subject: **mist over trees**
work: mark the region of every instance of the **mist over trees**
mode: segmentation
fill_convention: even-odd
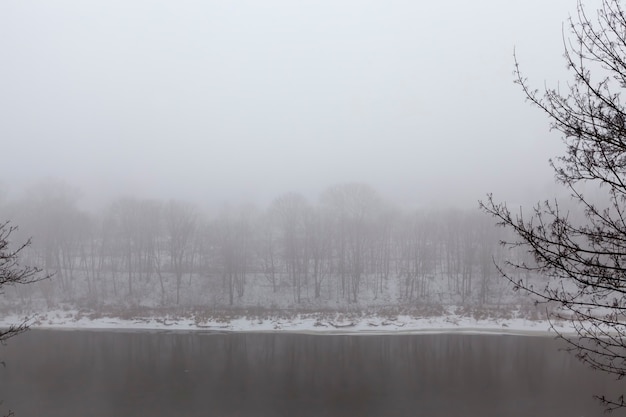
[[[101,212],[87,212],[78,208],[78,194],[68,186],[52,183],[41,187],[19,199],[2,205],[2,215],[20,224],[19,238],[33,237],[33,244],[23,254],[25,260],[55,277],[28,288],[17,289],[2,301],[26,309],[43,304],[47,309],[68,306],[91,308],[108,307],[247,307],[313,309],[356,308],[399,305],[420,306],[500,306],[510,298],[506,283],[500,280],[493,261],[502,259],[503,254],[499,244],[503,231],[497,229],[477,210],[405,210],[386,202],[377,191],[365,184],[344,184],[330,187],[314,202],[295,192],[279,195],[264,209],[248,205],[223,207],[212,216],[194,204],[177,201],[125,198],[115,199]]]

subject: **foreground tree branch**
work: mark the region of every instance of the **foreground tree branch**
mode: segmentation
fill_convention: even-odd
[[[46,275],[41,275],[41,269],[34,267],[21,265],[19,260],[21,252],[31,244],[30,239],[18,246],[12,247],[10,243],[11,234],[17,230],[17,226],[13,226],[7,221],[0,223],[0,295],[9,286],[28,284],[36,282],[50,277]],[[12,325],[8,328],[0,329],[0,343],[3,344],[8,339],[28,329],[28,321],[26,319],[19,323]]]
[[[555,172],[556,180],[571,192],[572,210],[563,210],[557,201],[546,201],[535,206],[529,214],[511,212],[505,203],[496,203],[491,195],[479,204],[482,209],[497,219],[497,223],[513,232],[514,238],[501,243],[507,247],[524,247],[532,257],[529,262],[511,260],[499,267],[501,274],[519,289],[532,294],[539,303],[547,303],[551,319],[566,319],[573,323],[577,337],[566,337],[553,328],[583,362],[594,368],[623,378],[626,374],[626,114],[621,95],[626,87],[626,15],[619,0],[604,0],[594,19],[579,0],[576,15],[567,22],[564,38],[564,57],[572,79],[565,90],[547,88],[542,91],[533,89],[521,72],[518,60],[515,55],[515,82],[520,85],[528,100],[549,116],[552,129],[561,132],[566,154],[550,162]],[[598,396],[609,410],[626,406],[623,396],[616,400]],[[584,187],[600,194],[589,197],[582,193]]]

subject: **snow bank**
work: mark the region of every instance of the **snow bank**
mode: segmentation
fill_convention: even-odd
[[[49,312],[32,317],[28,321],[32,329],[101,330],[137,330],[182,331],[237,332],[277,332],[286,333],[372,335],[377,334],[416,334],[439,333],[503,334],[553,336],[556,334],[547,320],[509,319],[477,319],[470,317],[455,315],[449,315],[430,317],[416,317],[401,315],[396,317],[362,316],[356,318],[340,316],[333,318],[318,316],[311,314],[297,314],[290,318],[275,317],[261,318],[208,319],[169,317],[146,317],[131,319],[124,319],[116,317],[88,317],[77,311],[59,311]],[[0,327],[4,327],[24,321],[24,317],[13,315],[0,319]],[[573,334],[574,330],[569,322],[552,323],[559,333]]]

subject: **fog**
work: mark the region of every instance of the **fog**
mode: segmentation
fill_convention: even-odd
[[[455,0],[446,2],[302,1],[120,1],[90,2],[62,1],[48,2],[0,2],[0,135],[2,142],[1,187],[5,196],[19,197],[28,186],[50,178],[81,189],[83,206],[95,208],[123,194],[143,198],[181,199],[203,204],[255,202],[263,205],[282,193],[294,191],[313,198],[333,184],[356,182],[370,184],[387,198],[403,205],[473,207],[488,191],[512,201],[534,201],[554,194],[548,159],[563,152],[558,135],[549,132],[548,119],[527,103],[513,80],[515,46],[524,71],[535,86],[554,85],[567,76],[562,59],[562,24],[575,9],[574,0],[516,2]]]

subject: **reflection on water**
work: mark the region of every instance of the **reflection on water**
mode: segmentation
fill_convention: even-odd
[[[558,350],[559,343],[553,339],[535,337],[469,335],[326,336],[271,334],[237,334],[59,331],[30,331],[14,339],[0,353],[7,366],[0,370],[0,397],[4,399],[4,407],[16,411],[16,417],[37,416],[383,416],[602,416],[602,408],[592,397],[592,393],[616,393],[624,385],[600,373],[588,370],[569,354]]]

